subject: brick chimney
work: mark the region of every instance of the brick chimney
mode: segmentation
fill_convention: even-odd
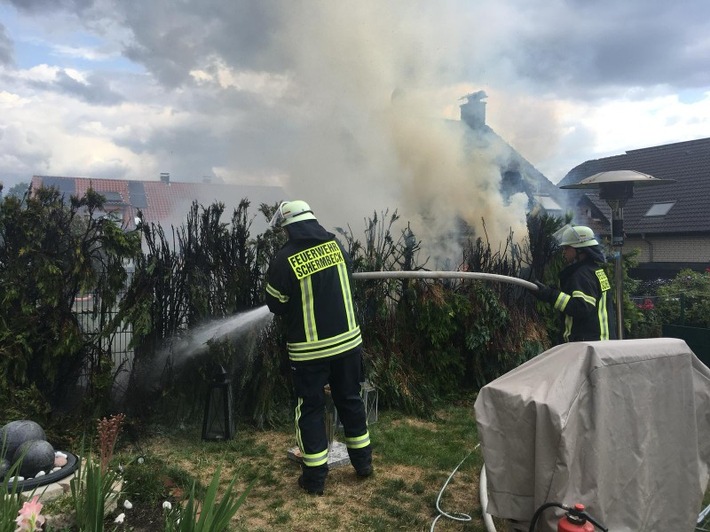
[[[486,122],[485,117],[485,110],[486,102],[482,100],[488,97],[485,91],[481,90],[467,95],[461,99],[467,99],[465,104],[460,105],[461,113],[461,120],[465,122],[469,127],[475,130],[484,127]]]

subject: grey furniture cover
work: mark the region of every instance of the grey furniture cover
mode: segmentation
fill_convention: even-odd
[[[528,523],[536,509],[545,502],[557,502],[570,506],[580,503],[611,531],[693,531],[707,484],[710,459],[710,371],[682,340],[667,338],[569,343],[552,348],[481,388],[474,406],[485,464],[488,490],[488,514]],[[563,511],[548,509],[543,513],[548,531]]]

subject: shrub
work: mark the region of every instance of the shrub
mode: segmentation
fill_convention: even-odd
[[[92,396],[89,405],[103,404],[110,388],[98,384],[106,366],[106,353],[102,344],[106,329],[87,335],[81,328],[73,309],[76,298],[82,293],[93,292],[101,302],[96,312],[103,315],[114,305],[127,279],[125,262],[141,250],[138,235],[125,231],[110,218],[98,215],[103,206],[104,198],[90,189],[82,198],[73,196],[67,205],[56,189],[40,188],[20,199],[6,196],[0,204],[0,291],[3,295],[0,316],[0,394],[7,398],[17,397],[22,390],[31,390],[31,401],[24,404],[23,417],[46,421],[49,410],[65,405],[81,371],[86,370],[87,393]],[[19,406],[13,399],[0,404],[0,417],[11,417]]]
[[[697,327],[710,327],[710,284],[710,272],[696,272],[686,268],[680,272],[670,283],[659,288],[657,307],[661,322],[668,324],[676,324]]]

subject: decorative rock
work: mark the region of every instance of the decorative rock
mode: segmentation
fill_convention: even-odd
[[[0,429],[0,446],[3,450],[3,458],[11,459],[15,454],[17,449],[25,442],[33,440],[46,440],[45,432],[39,424],[30,420],[17,420],[8,423]]]
[[[67,459],[66,455],[62,455],[59,453],[55,453],[54,462],[53,461],[54,467],[60,467],[60,468],[66,465],[67,463]]]
[[[15,452],[13,461],[22,460],[19,472],[21,476],[32,477],[39,471],[49,469],[54,465],[55,457],[54,449],[50,443],[44,440],[31,440],[23,443]]]

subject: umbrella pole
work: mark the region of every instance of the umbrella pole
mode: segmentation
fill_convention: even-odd
[[[622,340],[624,331],[623,322],[623,264],[622,257],[623,235],[623,208],[620,201],[609,201],[612,211],[612,244],[615,250],[615,286],[617,339]]]

